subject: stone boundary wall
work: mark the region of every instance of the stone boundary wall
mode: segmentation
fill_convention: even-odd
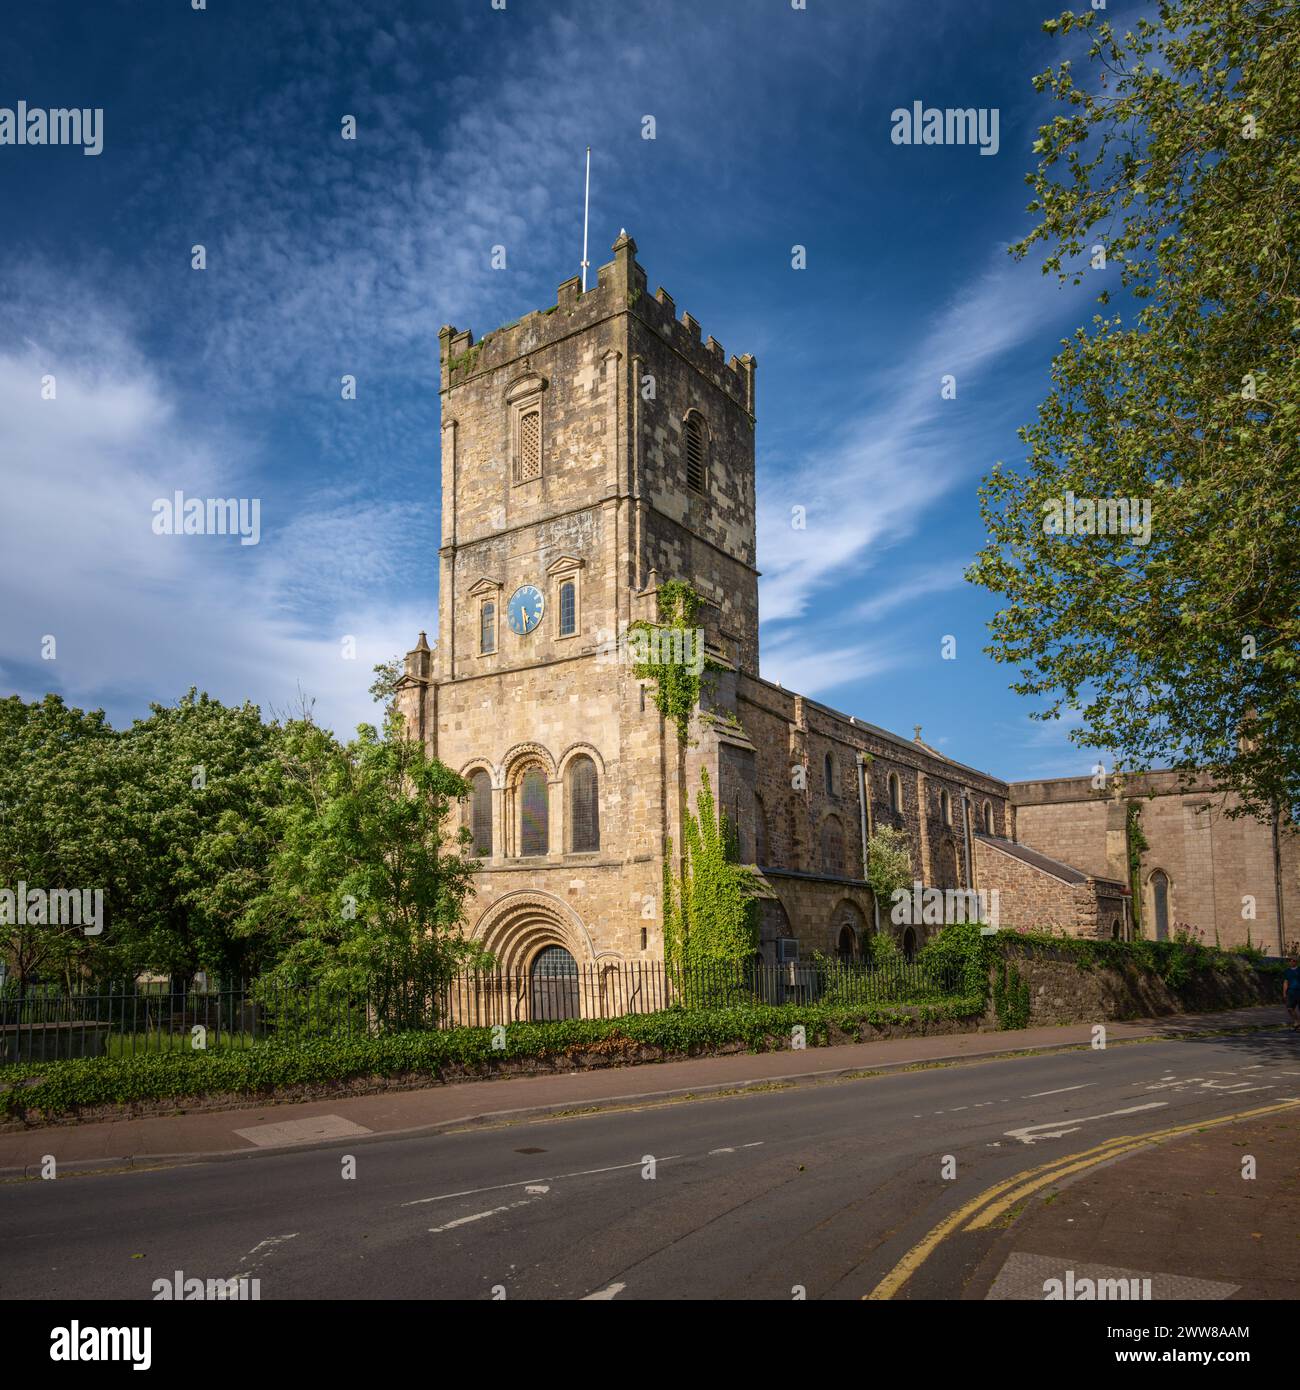
[[[1098,964],[1086,968],[1064,951],[1056,958],[1035,952],[1012,949],[1005,954],[1029,985],[1031,1005],[1028,1026],[1115,1021],[1277,1003],[1281,1020],[1280,977],[1254,968],[1248,961],[1233,962],[1229,971],[1200,970],[1181,988],[1171,989],[1156,973],[1129,965],[1123,968]],[[989,1011],[982,1026],[998,1026],[990,998]]]

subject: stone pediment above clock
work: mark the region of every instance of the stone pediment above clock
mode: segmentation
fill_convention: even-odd
[[[553,576],[564,573],[573,572],[585,567],[585,562],[582,558],[565,555],[559,557],[547,566],[546,572],[549,576]]]
[[[503,586],[500,581],[484,576],[475,582],[468,590],[469,596],[488,596],[500,592]]]
[[[506,394],[506,403],[513,403],[538,394],[546,388],[547,384],[546,378],[535,373],[527,373],[515,379],[510,385]]]

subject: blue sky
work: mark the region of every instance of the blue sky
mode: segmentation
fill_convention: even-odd
[[[1082,54],[1040,31],[1049,0],[807,0],[619,0],[437,0],[269,5],[241,0],[103,0],[101,4],[14,8],[0,59],[0,105],[103,107],[103,150],[0,146],[6,254],[0,262],[1,688],[31,698],[50,688],[123,724],[190,687],[284,711],[305,691],[340,732],[370,717],[370,666],[436,629],[438,502],[437,328],[447,322],[482,333],[547,303],[581,258],[582,150],[592,144],[591,261],[602,264],[621,226],[637,239],[641,264],[730,352],[757,356],[763,674],[865,718],[1007,778],[1081,774],[1095,761],[1007,689],[1013,673],[982,654],[994,599],[960,579],[982,538],[975,488],[995,460],[1022,461],[1016,433],[1046,392],[1056,342],[1094,312],[1093,287],[1062,289],[1004,250],[1027,229],[1029,149],[1048,107],[1029,82],[1049,61]],[[151,502],[174,493],[261,498],[261,543],[153,535]],[[890,112],[913,103],[999,109],[1000,150],[892,144]],[[340,400],[342,374],[357,377],[357,400]],[[191,270],[192,245],[206,246],[208,269]],[[939,398],[944,374],[957,376],[956,400]],[[495,244],[507,246],[507,269],[490,268]],[[807,270],[791,269],[794,245],[807,247]],[[341,139],[343,116],[356,116],[357,140]],[[807,508],[806,530],[790,527],[791,507]],[[957,638],[957,660],[940,658],[947,634]]]

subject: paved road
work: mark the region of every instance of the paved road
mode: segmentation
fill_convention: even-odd
[[[73,1176],[0,1185],[0,1297],[149,1298],[159,1277],[258,1278],[261,1298],[793,1298],[862,1298],[947,1214],[999,1180],[1118,1136],[1141,1134],[1300,1098],[1300,1036],[1279,1031],[1222,1038],[1191,1039],[977,1064],[503,1128],[276,1152],[162,1170]],[[992,1242],[993,1235],[941,1243],[898,1294],[904,1297],[957,1297]],[[941,1174],[945,1154],[955,1161],[955,1179]]]

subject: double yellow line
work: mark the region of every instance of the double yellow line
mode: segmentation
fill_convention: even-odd
[[[887,1300],[893,1298],[946,1238],[960,1229],[971,1231],[987,1229],[1017,1204],[1040,1189],[1073,1174],[1141,1148],[1196,1131],[1275,1114],[1300,1106],[1300,1100],[1290,1100],[1266,1107],[1198,1121],[1142,1135],[1118,1137],[1089,1150],[1060,1157],[1042,1165],[1024,1171],[989,1188],[941,1221],[896,1264],[863,1300]]]

